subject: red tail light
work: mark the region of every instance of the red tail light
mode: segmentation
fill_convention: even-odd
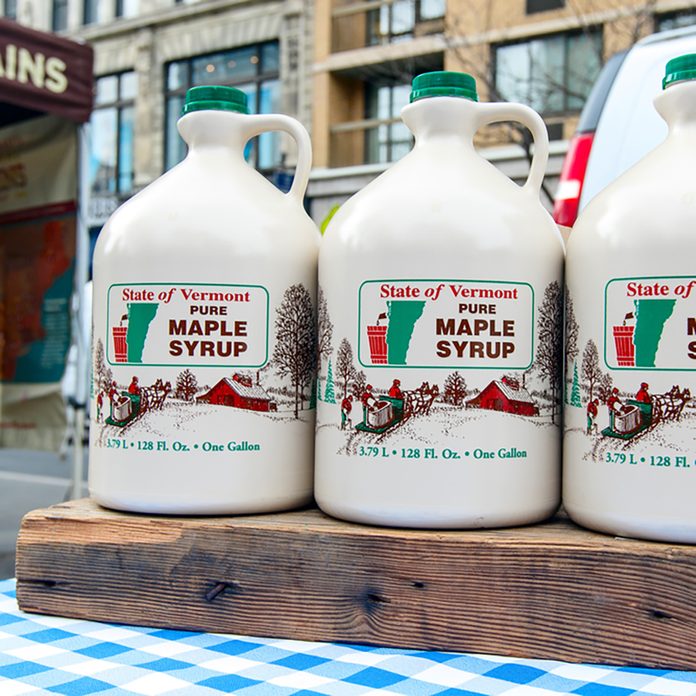
[[[571,227],[574,223],[578,214],[579,203],[585,174],[594,137],[594,132],[576,134],[570,144],[563,165],[554,204],[553,217],[557,224]]]

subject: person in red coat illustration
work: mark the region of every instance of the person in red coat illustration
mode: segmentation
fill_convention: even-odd
[[[352,425],[352,422],[350,416],[352,409],[353,396],[349,394],[342,400],[341,407],[341,429],[344,430],[347,422],[349,429]]]
[[[101,422],[102,413],[103,405],[103,396],[104,398],[103,392],[100,391],[97,395],[96,400],[96,418],[97,422]]]
[[[614,412],[620,412],[623,404],[619,395],[617,387],[614,387],[610,395],[607,399],[606,404],[608,408],[610,414]]]
[[[139,385],[139,381],[137,376],[133,376],[130,384],[128,390],[129,394],[135,395],[139,395],[141,393],[141,389]]]
[[[403,399],[403,393],[400,387],[400,379],[394,379],[393,383],[388,392],[389,397],[397,399]]]
[[[642,382],[640,388],[635,397],[636,401],[643,403],[650,403],[652,399],[650,395],[648,390],[649,386],[648,383]]]
[[[117,385],[116,381],[113,380],[109,388],[108,392],[108,396],[110,404],[110,417],[113,417],[114,408],[118,403],[121,398]]]
[[[594,399],[589,401],[587,407],[587,434],[591,434],[592,430],[596,428],[595,422],[598,414],[598,406],[599,402],[598,399]]]
[[[377,401],[372,392],[373,388],[371,384],[367,384],[363,393],[360,398],[361,402],[366,409],[373,409]]]

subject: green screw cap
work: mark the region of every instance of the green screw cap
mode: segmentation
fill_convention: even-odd
[[[182,111],[182,115],[195,111],[206,110],[218,110],[231,111],[245,114],[249,113],[246,94],[237,88],[225,86],[197,86],[189,89],[186,94],[185,101]]]
[[[669,85],[677,82],[696,79],[696,53],[679,56],[672,59],[667,63],[665,71],[665,76],[662,83],[664,89]]]
[[[478,101],[475,79],[470,75],[465,73],[449,71],[435,71],[417,75],[412,82],[412,90],[410,96],[410,103],[421,99],[440,96],[459,97],[474,101]]]

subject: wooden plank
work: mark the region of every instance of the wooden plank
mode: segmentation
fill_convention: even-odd
[[[26,611],[112,622],[253,635],[483,653],[597,663],[628,664],[677,669],[696,669],[696,547],[618,539],[585,531],[560,518],[534,527],[492,531],[407,531],[346,524],[312,510],[284,514],[230,518],[190,518],[132,515],[103,510],[87,499],[32,512],[24,518],[18,541],[17,592],[20,607]]]

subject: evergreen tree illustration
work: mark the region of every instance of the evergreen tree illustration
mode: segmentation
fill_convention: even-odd
[[[580,407],[582,406],[578,373],[577,362],[574,362],[573,378],[569,404],[576,407]]]
[[[328,365],[326,381],[326,386],[324,395],[323,400],[327,403],[336,403],[333,376],[333,372],[331,360],[329,360]]]

